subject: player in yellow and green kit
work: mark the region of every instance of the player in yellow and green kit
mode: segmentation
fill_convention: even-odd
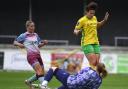
[[[87,58],[91,67],[94,68],[95,68],[95,66],[99,63],[100,55],[100,47],[98,38],[97,33],[97,29],[99,28],[107,21],[109,14],[107,11],[104,18],[102,21],[98,22],[96,17],[95,14],[97,8],[97,4],[94,2],[92,2],[88,4],[86,8],[86,12],[84,16],[79,19],[75,27],[74,34],[77,35],[81,32],[82,32],[81,45],[85,55],[86,55]]]

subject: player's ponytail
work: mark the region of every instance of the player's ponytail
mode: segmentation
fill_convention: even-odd
[[[98,71],[100,76],[103,78],[105,78],[107,75],[108,74],[106,68],[105,70],[105,65],[103,63],[99,63],[98,65],[97,63],[97,71]]]

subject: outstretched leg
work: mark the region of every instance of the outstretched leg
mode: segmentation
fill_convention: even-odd
[[[54,74],[54,72],[57,67],[52,67],[54,68],[50,68],[46,74],[44,78],[44,80],[41,85],[40,87],[41,89],[45,89],[46,88],[48,83],[52,78]]]
[[[48,83],[52,78],[54,76],[66,87],[67,85],[67,79],[69,75],[70,74],[65,71],[56,67],[51,67],[53,68],[50,68],[46,75],[45,74],[44,80],[41,86],[41,89],[45,89],[43,88],[46,87]],[[68,88],[66,88],[66,89],[67,89]]]

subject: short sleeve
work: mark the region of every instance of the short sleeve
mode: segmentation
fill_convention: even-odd
[[[23,43],[25,39],[25,34],[22,34],[18,36],[15,40],[18,42]]]
[[[39,44],[40,42],[41,44],[42,40],[36,32],[37,39]]]
[[[81,19],[83,18],[79,19],[75,27],[76,30],[81,30],[83,27],[83,19]]]
[[[95,16],[94,17],[94,18],[97,22],[97,17]]]

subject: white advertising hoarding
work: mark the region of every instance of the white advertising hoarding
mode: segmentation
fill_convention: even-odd
[[[3,51],[4,53],[4,69],[7,70],[32,70],[32,67],[28,64],[26,56],[26,53],[25,53],[18,49],[5,49],[1,50],[0,48],[0,51]],[[118,63],[117,58],[118,60],[117,55],[117,54],[112,53],[114,54],[106,53],[102,53],[101,56],[101,62],[105,63],[107,69],[109,73],[117,73],[117,61]],[[51,58],[52,60],[51,56],[51,52],[44,50],[43,52],[41,49],[41,57],[42,57],[45,69],[46,70],[48,70],[50,68],[51,64]],[[82,66],[82,68],[89,66],[89,64],[87,59],[84,55]]]
[[[4,58],[4,69],[7,70],[32,70],[32,67],[28,64],[27,59],[27,58],[26,54],[19,50],[13,49],[15,50],[4,50],[5,55]],[[41,56],[43,60],[45,69],[47,70],[50,66],[51,61],[51,57],[49,53],[41,51]]]
[[[117,59],[117,54],[112,53],[114,54],[104,53],[102,53],[101,56],[100,61],[104,63],[108,72],[111,73],[117,73],[117,61],[118,57]],[[88,60],[87,59],[85,55],[84,57],[82,67],[83,68],[89,66]]]
[[[107,69],[109,73],[117,73],[117,64],[118,60],[117,62],[118,59],[117,54],[111,53],[112,54],[108,53],[103,53],[105,54],[101,54],[101,62],[102,62],[106,65],[106,69]]]

